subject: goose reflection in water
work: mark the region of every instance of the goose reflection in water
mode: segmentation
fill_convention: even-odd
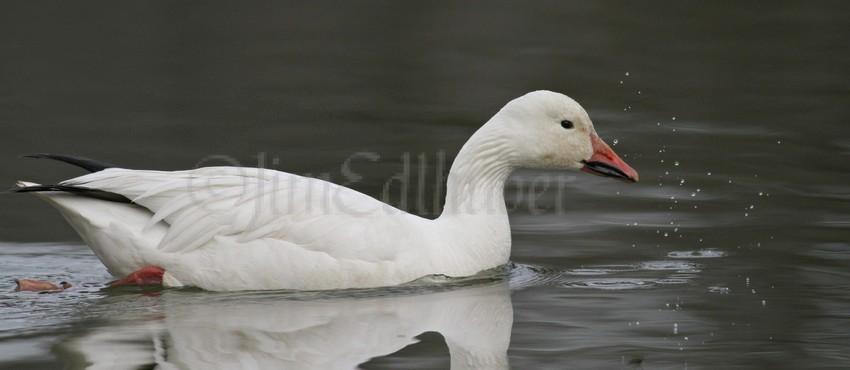
[[[322,295],[250,293],[209,293],[164,290],[157,300],[161,316],[147,310],[138,319],[128,320],[125,315],[67,340],[59,346],[59,353],[78,368],[99,369],[354,369],[373,359],[392,354],[419,341],[416,337],[426,332],[437,332],[444,337],[450,353],[452,369],[508,369],[507,353],[513,320],[513,314],[507,280],[423,294],[400,293],[391,296],[345,297]]]

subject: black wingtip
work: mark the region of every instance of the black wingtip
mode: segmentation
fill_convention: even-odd
[[[44,158],[56,160],[78,166],[91,172],[97,172],[108,168],[119,167],[115,165],[103,162],[80,156],[48,153],[33,153],[24,155],[21,157],[36,158]]]
[[[7,191],[16,193],[39,192],[65,192],[90,198],[113,202],[120,203],[132,203],[132,201],[123,195],[106,191],[78,186],[64,185],[35,185],[31,186],[27,186],[10,189]]]

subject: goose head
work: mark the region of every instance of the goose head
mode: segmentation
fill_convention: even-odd
[[[627,182],[638,182],[638,173],[621,159],[596,133],[593,124],[586,111],[574,100],[565,95],[549,91],[541,90],[532,92],[511,101],[493,117],[502,138],[510,144],[514,163],[517,167],[549,169],[576,169],[596,175],[614,178]]]

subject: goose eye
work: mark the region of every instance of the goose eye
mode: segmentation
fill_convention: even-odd
[[[560,122],[562,127],[566,129],[570,129],[574,128],[574,124],[572,121],[568,120],[563,120]]]

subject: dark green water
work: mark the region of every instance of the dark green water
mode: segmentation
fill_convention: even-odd
[[[850,366],[850,10],[847,2],[678,2],[402,3],[373,1],[250,5],[177,2],[2,3],[0,10],[0,181],[10,187],[18,179],[52,183],[81,173],[64,165],[17,157],[35,151],[79,154],[134,168],[179,169],[215,164],[257,165],[344,182],[342,166],[348,161],[362,178],[347,185],[426,217],[436,214],[438,180],[466,139],[507,101],[530,90],[548,89],[570,94],[588,110],[601,136],[642,175],[639,184],[625,184],[584,174],[524,171],[513,176],[505,193],[512,217],[514,265],[500,272],[456,283],[330,293],[261,292],[217,294],[189,290],[101,292],[109,274],[53,209],[29,195],[0,195],[0,293],[0,367],[7,368],[198,368],[360,368],[371,369],[470,367],[554,368],[845,368]],[[14,277],[72,281],[76,287],[60,294],[11,293]]]

